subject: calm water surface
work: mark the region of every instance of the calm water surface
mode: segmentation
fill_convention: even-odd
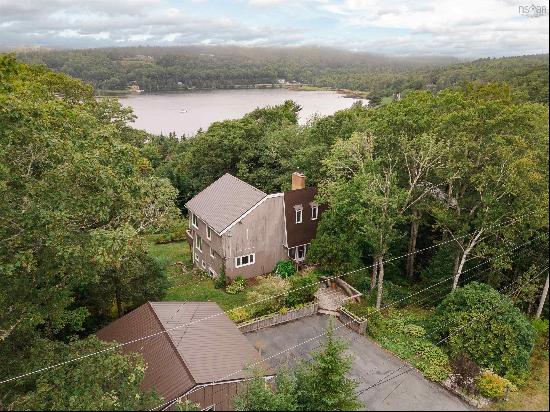
[[[122,105],[132,107],[137,117],[134,127],[156,134],[174,132],[179,136],[184,134],[190,136],[196,133],[199,128],[206,129],[214,122],[223,120],[239,118],[258,107],[272,106],[280,104],[289,99],[294,101],[302,107],[298,121],[303,124],[315,114],[328,115],[342,109],[348,108],[358,100],[367,101],[360,99],[346,98],[337,92],[329,91],[297,91],[285,89],[246,89],[244,90],[216,90],[173,93],[129,95],[118,99]]]

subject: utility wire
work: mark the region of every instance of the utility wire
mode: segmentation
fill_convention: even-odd
[[[408,365],[404,365],[387,374],[377,382],[362,390],[356,394],[359,395],[373,388],[396,378],[408,372],[414,368]],[[458,328],[447,336],[434,345],[438,346],[450,338],[456,335],[477,320],[482,317],[486,317],[490,314],[484,313],[480,316],[475,317],[464,325]],[[524,288],[528,284],[533,281],[537,278],[548,269],[548,266],[540,272],[530,280],[516,290],[516,292]],[[405,367],[409,368],[407,370],[397,375],[387,378],[394,373],[404,368]],[[423,354],[423,351],[418,351],[413,358],[409,359],[409,361]],[[507,287],[500,290],[501,293],[506,289],[512,286],[512,285],[518,281],[513,281],[515,282],[510,283]]]
[[[160,335],[183,327],[187,327],[200,322],[209,320],[216,317],[227,314],[224,311],[181,325],[170,328],[125,342],[117,344],[105,349],[47,366],[9,378],[0,381],[0,385],[24,378],[29,376],[76,362],[126,346],[143,340],[152,338]],[[246,308],[269,300],[287,295],[292,292],[307,288],[313,285],[324,283],[319,281],[275,295],[269,296],[263,299],[231,309],[228,312]],[[458,237],[439,243],[435,245],[404,254],[400,256],[388,259],[381,263],[387,263],[412,255],[436,248],[449,243],[456,242],[457,239],[465,238],[473,234],[469,234]],[[339,276],[326,277],[330,280],[338,279],[373,267],[375,265],[371,265],[350,271]],[[488,230],[492,228],[504,226],[504,227],[512,225],[535,212],[531,212],[511,221],[506,224],[495,224],[485,229]]]
[[[225,380],[238,373],[242,372],[246,369],[257,367],[259,365],[308,343],[316,340],[326,335],[326,331],[318,335],[291,346],[279,352],[269,356],[246,367],[232,372],[208,384],[209,385]],[[525,245],[529,244],[543,236],[544,235],[540,235],[535,238],[523,243],[511,250],[503,253],[487,260],[461,273],[463,274],[469,272],[483,265]],[[396,302],[394,302],[374,311],[371,315],[372,315],[405,300],[410,297],[414,296],[437,285],[442,283],[443,281],[453,279],[454,275],[442,281],[428,287],[422,290],[408,296]],[[170,401],[164,403],[151,410],[161,409],[162,410],[181,399],[183,396],[179,396]],[[353,320],[342,324],[333,329],[334,331],[346,326],[355,321]],[[198,387],[185,395],[187,396],[202,388],[204,386],[198,386]]]

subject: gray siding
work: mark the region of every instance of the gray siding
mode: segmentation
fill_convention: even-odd
[[[286,250],[283,245],[285,241],[284,202],[282,194],[267,198],[226,232],[223,236],[223,248],[226,259],[226,275],[231,278],[238,276],[248,278],[271,272],[278,261],[287,257]],[[255,264],[237,268],[235,266],[235,257],[245,255],[255,253]]]
[[[223,264],[223,253],[224,255],[222,237],[212,230],[211,233],[211,241],[207,237],[207,225],[199,217],[197,220],[197,229],[192,224],[192,210],[190,210],[189,217],[189,227],[193,236],[193,261],[196,266],[202,269],[202,262],[204,261],[206,265],[206,271],[210,268],[214,270],[218,274],[219,274]],[[202,239],[202,252],[197,249],[195,243],[197,233]],[[209,255],[211,250],[215,253],[213,258]],[[199,257],[198,262],[195,258],[195,255]]]

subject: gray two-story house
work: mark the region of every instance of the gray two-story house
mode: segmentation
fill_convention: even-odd
[[[316,188],[305,188],[305,176],[295,172],[292,177],[292,190],[282,193],[268,194],[229,174],[225,174],[190,200],[186,205],[189,212],[189,224],[188,239],[192,252],[194,263],[214,277],[218,276],[223,267],[227,276],[231,278],[238,276],[248,278],[271,272],[278,261],[290,258],[299,263],[305,259],[308,246],[315,235],[318,220],[323,208],[315,203]]]

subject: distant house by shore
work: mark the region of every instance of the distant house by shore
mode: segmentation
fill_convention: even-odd
[[[137,83],[134,83],[130,85],[129,88],[128,88],[131,93],[142,93],[143,91]]]

